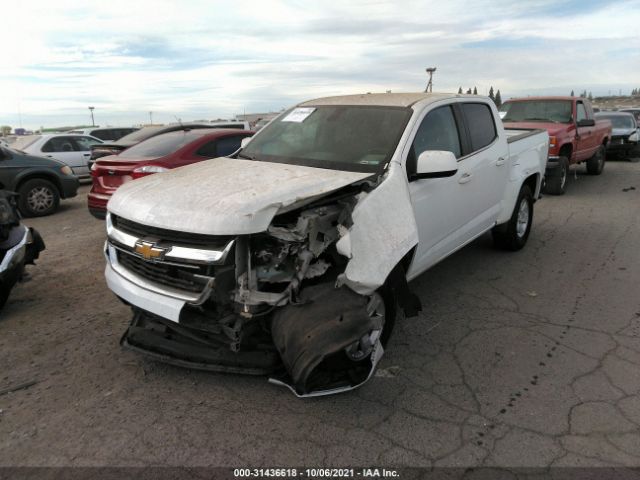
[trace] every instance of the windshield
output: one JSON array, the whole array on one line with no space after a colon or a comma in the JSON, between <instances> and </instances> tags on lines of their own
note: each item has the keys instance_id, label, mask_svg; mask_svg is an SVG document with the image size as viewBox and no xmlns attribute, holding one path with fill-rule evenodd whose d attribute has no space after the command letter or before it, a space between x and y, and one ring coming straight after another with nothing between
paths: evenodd
<instances>
[{"instance_id":1,"label":"windshield","mask_svg":"<svg viewBox=\"0 0 640 480\"><path fill-rule=\"evenodd\" d=\"M42 137L39 135L29 135L27 136L20 136L11 144L11 148L18 150L24 150Z\"/></svg>"},{"instance_id":2,"label":"windshield","mask_svg":"<svg viewBox=\"0 0 640 480\"><path fill-rule=\"evenodd\" d=\"M410 108L400 107L356 106L322 106L314 107L294 108L269 124L242 150L240 157L266 161L340 170L368 172L374 172L385 166L393 154L412 112Z\"/></svg>"},{"instance_id":3,"label":"windshield","mask_svg":"<svg viewBox=\"0 0 640 480\"><path fill-rule=\"evenodd\" d=\"M631 116L623 115L601 115L599 114L595 117L598 119L610 120L612 124L612 128L617 129L625 129L629 130L637 128Z\"/></svg>"},{"instance_id":4,"label":"windshield","mask_svg":"<svg viewBox=\"0 0 640 480\"><path fill-rule=\"evenodd\" d=\"M202 136L202 130L196 131L179 131L166 133L152 137L133 146L123 151L118 157L128 159L157 158L171 154L188 143Z\"/></svg>"},{"instance_id":5,"label":"windshield","mask_svg":"<svg viewBox=\"0 0 640 480\"><path fill-rule=\"evenodd\" d=\"M565 123L570 123L572 119L572 102L568 100L525 100L527 101L506 102L500 107L500 111L505 113L502 119L505 122L542 122Z\"/></svg>"}]
</instances>

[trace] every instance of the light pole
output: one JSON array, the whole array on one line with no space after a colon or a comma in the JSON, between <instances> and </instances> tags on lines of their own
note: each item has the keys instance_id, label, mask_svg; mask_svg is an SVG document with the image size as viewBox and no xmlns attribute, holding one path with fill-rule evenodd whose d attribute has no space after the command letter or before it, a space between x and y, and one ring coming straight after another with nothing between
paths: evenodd
<instances>
[{"instance_id":1,"label":"light pole","mask_svg":"<svg viewBox=\"0 0 640 480\"><path fill-rule=\"evenodd\" d=\"M94 108L93 106L89 106L88 108L90 111L92 123L92 126L95 126L94 117L94 112L93 114Z\"/></svg>"},{"instance_id":2,"label":"light pole","mask_svg":"<svg viewBox=\"0 0 640 480\"><path fill-rule=\"evenodd\" d=\"M426 93L431 93L432 91L433 83L432 78L433 80L433 75L435 72L437 68L435 67L430 67L426 69L426 71L429 75L429 80L427 86L425 90Z\"/></svg>"},{"instance_id":3,"label":"light pole","mask_svg":"<svg viewBox=\"0 0 640 480\"><path fill-rule=\"evenodd\" d=\"M153 125L152 115L152 111L149 111L150 125Z\"/></svg>"}]
</instances>

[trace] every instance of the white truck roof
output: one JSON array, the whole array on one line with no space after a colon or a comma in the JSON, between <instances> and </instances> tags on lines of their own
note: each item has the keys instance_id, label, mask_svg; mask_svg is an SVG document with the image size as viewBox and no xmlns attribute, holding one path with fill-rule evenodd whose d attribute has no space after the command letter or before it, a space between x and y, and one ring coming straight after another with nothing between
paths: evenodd
<instances>
[{"instance_id":1,"label":"white truck roof","mask_svg":"<svg viewBox=\"0 0 640 480\"><path fill-rule=\"evenodd\" d=\"M462 95L454 93L435 93L413 92L405 93L371 93L339 96L327 97L306 101L298 105L302 107L307 106L340 105L347 105L386 106L409 107L420 101L427 100L426 105L444 99L462 97L471 99L476 98L486 98L472 95Z\"/></svg>"}]
</instances>

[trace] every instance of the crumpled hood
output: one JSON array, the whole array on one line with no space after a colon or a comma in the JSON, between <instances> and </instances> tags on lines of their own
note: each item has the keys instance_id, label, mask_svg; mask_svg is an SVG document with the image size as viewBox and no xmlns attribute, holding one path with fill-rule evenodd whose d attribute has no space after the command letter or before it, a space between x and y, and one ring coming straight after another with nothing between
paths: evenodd
<instances>
[{"instance_id":1,"label":"crumpled hood","mask_svg":"<svg viewBox=\"0 0 640 480\"><path fill-rule=\"evenodd\" d=\"M365 178L370 177L372 173L350 172L284 164L226 158L216 158L176 169L170 172L156 174L122 185L109 201L108 208L110 212L136 222L161 228L186 232L216 235L237 235L265 231L278 211L297 202L326 194Z\"/></svg>"}]
</instances>

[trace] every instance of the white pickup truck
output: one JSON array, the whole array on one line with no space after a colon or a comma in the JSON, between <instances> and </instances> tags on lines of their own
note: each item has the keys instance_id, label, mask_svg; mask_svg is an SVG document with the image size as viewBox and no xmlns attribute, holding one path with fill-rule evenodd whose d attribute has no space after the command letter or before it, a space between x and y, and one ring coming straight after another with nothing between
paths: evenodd
<instances>
[{"instance_id":1,"label":"white pickup truck","mask_svg":"<svg viewBox=\"0 0 640 480\"><path fill-rule=\"evenodd\" d=\"M348 390L365 382L375 370L400 308L410 317L421 309L407 282L489 230L497 246L514 251L524 247L531 229L534 202L538 198L548 152L548 134L541 130L505 131L492 100L481 96L414 93L385 93L323 98L302 103L277 117L230 158L217 158L122 185L107 205L106 279L110 289L133 309L133 319L121 342L124 346L163 361L206 370L269 375L272 382L288 386L298 396L314 396Z\"/></svg>"}]
</instances>

